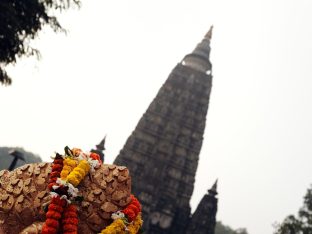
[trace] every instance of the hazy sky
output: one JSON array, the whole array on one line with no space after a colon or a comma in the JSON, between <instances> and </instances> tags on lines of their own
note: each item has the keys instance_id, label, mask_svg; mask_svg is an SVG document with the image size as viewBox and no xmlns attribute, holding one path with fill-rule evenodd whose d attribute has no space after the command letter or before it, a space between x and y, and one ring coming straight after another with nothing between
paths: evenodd
<instances>
[{"instance_id":1,"label":"hazy sky","mask_svg":"<svg viewBox=\"0 0 312 234\"><path fill-rule=\"evenodd\" d=\"M246 227L250 234L268 234L273 232L272 224L283 219L286 215L297 212L302 203L302 198L311 182L312 148L310 142L312 138L312 26L312 1L308 0L202 0L160 0L156 1L138 0L117 0L113 1L85 0L81 9L67 12L61 16L61 22L69 31L68 35L54 34L47 28L33 44L42 52L42 60L24 59L9 69L13 78L13 84L9 87L0 87L1 110L0 133L0 146L19 146L39 154L46 161L55 150L61 152L65 145L90 149L107 134L106 162L112 162L174 66L200 42L212 23L214 26L211 57L213 65L213 84L203 147L201 152L194 193L191 203L193 209L210 186L219 177L219 207L217 219L234 228Z\"/></svg>"}]
</instances>

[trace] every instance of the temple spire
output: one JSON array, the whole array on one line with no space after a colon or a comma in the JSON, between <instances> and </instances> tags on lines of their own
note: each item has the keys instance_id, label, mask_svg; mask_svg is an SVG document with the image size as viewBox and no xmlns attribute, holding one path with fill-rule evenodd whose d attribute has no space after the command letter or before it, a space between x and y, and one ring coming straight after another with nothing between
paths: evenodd
<instances>
[{"instance_id":1,"label":"temple spire","mask_svg":"<svg viewBox=\"0 0 312 234\"><path fill-rule=\"evenodd\" d=\"M215 182L213 185L208 191L208 193L214 196L218 194L217 190L217 186L218 180L217 178Z\"/></svg>"},{"instance_id":2,"label":"temple spire","mask_svg":"<svg viewBox=\"0 0 312 234\"><path fill-rule=\"evenodd\" d=\"M190 67L198 71L209 74L211 73L211 68L212 66L210 60L210 52L211 48L210 47L210 43L212 35L212 31L213 27L212 25L209 30L206 34L202 41L198 44L191 54L186 55L182 61L182 64L188 67Z\"/></svg>"},{"instance_id":3,"label":"temple spire","mask_svg":"<svg viewBox=\"0 0 312 234\"><path fill-rule=\"evenodd\" d=\"M215 232L216 218L218 202L218 198L215 196L219 193L217 193L217 184L218 180L216 180L212 187L208 190L208 194L205 194L199 204L197 208L192 216L188 227L187 228L186 234L214 234Z\"/></svg>"},{"instance_id":4,"label":"temple spire","mask_svg":"<svg viewBox=\"0 0 312 234\"><path fill-rule=\"evenodd\" d=\"M212 36L213 25L212 25L207 33L206 32L205 38L209 40L211 40Z\"/></svg>"},{"instance_id":5,"label":"temple spire","mask_svg":"<svg viewBox=\"0 0 312 234\"><path fill-rule=\"evenodd\" d=\"M161 234L186 234L186 229L190 220L191 211L190 202L193 191L200 150L202 146L209 100L212 84L212 76L208 71L212 68L209 59L211 30L196 47L196 49L174 68L154 99L145 112L117 157L114 163L118 165L125 165L131 173L132 180L136 181L132 186L132 193L136 195L142 204L142 215L145 221L143 225L146 233ZM200 215L192 221L196 226L198 222L202 230L206 230L210 219L214 228L214 221L208 217L203 219ZM206 234L206 232L194 232L191 227L189 234ZM206 199L217 199L213 196L205 194L205 203ZM202 209L205 216L208 209L205 205ZM208 224L203 226L202 222Z\"/></svg>"}]
</instances>

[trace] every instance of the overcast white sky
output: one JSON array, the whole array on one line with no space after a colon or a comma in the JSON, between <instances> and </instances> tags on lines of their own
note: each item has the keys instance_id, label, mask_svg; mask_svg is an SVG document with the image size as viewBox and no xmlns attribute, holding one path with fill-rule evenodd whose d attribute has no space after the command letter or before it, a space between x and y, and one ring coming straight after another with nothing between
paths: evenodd
<instances>
[{"instance_id":1,"label":"overcast white sky","mask_svg":"<svg viewBox=\"0 0 312 234\"><path fill-rule=\"evenodd\" d=\"M112 162L172 69L185 55L193 50L212 24L214 25L211 56L214 77L204 141L197 173L195 190L191 204L194 209L207 189L219 178L219 207L217 219L234 228L246 227L250 234L268 234L273 232L272 224L283 219L286 215L297 212L302 203L302 198L311 182L312 148L310 142L312 138L312 25L312 0L169 0L150 1L142 0L119 0L111 1L89 0L83 2L82 8L64 13L60 21L69 31L68 35L54 34L49 30L45 30L34 44L42 53L42 60L25 59L9 69L14 79L11 87L0 87L1 112L0 131L0 146L19 146L39 154L46 161L54 151L61 151L65 145L90 149L107 134L106 162Z\"/></svg>"}]
</instances>

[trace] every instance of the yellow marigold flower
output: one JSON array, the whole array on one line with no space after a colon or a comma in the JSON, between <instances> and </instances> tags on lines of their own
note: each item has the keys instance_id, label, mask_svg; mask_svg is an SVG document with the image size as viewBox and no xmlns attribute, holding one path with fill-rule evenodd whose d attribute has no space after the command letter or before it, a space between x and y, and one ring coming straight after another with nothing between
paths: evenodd
<instances>
[{"instance_id":1,"label":"yellow marigold flower","mask_svg":"<svg viewBox=\"0 0 312 234\"><path fill-rule=\"evenodd\" d=\"M72 184L72 185L76 187L79 183L80 181L75 177L76 176L72 174L67 177L67 181Z\"/></svg>"},{"instance_id":2,"label":"yellow marigold flower","mask_svg":"<svg viewBox=\"0 0 312 234\"><path fill-rule=\"evenodd\" d=\"M65 158L63 162L63 168L60 175L62 180L65 180L68 175L77 165L77 161L73 159L69 158Z\"/></svg>"},{"instance_id":3,"label":"yellow marigold flower","mask_svg":"<svg viewBox=\"0 0 312 234\"><path fill-rule=\"evenodd\" d=\"M76 178L77 179L81 181L85 176L86 175L85 171L81 168L78 167L76 168L75 169L74 173L73 173Z\"/></svg>"},{"instance_id":4,"label":"yellow marigold flower","mask_svg":"<svg viewBox=\"0 0 312 234\"><path fill-rule=\"evenodd\" d=\"M126 234L126 227L124 223L121 219L118 219L114 220L114 222L101 231L101 233L99 234Z\"/></svg>"},{"instance_id":5,"label":"yellow marigold flower","mask_svg":"<svg viewBox=\"0 0 312 234\"><path fill-rule=\"evenodd\" d=\"M140 228L142 227L143 221L141 217L141 214L139 214L133 222L127 227L128 229L129 234L136 234L138 233Z\"/></svg>"},{"instance_id":6,"label":"yellow marigold flower","mask_svg":"<svg viewBox=\"0 0 312 234\"><path fill-rule=\"evenodd\" d=\"M89 172L90 168L90 167L89 163L85 160L81 160L78 166L79 167L83 169L84 169L86 174Z\"/></svg>"},{"instance_id":7,"label":"yellow marigold flower","mask_svg":"<svg viewBox=\"0 0 312 234\"><path fill-rule=\"evenodd\" d=\"M88 162L85 160L81 160L78 165L79 166L75 167L73 171L67 176L66 180L74 186L76 187L82 181L85 176L89 171L90 170L90 166Z\"/></svg>"}]
</instances>

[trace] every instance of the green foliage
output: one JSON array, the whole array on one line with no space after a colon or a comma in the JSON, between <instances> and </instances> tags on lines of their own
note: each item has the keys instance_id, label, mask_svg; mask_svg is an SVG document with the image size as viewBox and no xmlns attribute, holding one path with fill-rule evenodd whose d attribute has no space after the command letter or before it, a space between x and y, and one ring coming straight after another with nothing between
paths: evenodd
<instances>
[{"instance_id":1,"label":"green foliage","mask_svg":"<svg viewBox=\"0 0 312 234\"><path fill-rule=\"evenodd\" d=\"M17 167L21 166L24 164L29 163L40 162L42 161L40 157L39 156L32 153L26 151L22 148L4 147L0 147L0 170L7 169L10 165L13 160L13 158L9 153L10 150L14 149L24 154L24 155L26 162L19 160L18 159L17 166Z\"/></svg>"},{"instance_id":2,"label":"green foliage","mask_svg":"<svg viewBox=\"0 0 312 234\"><path fill-rule=\"evenodd\" d=\"M230 227L223 224L221 223L223 222L218 221L216 224L215 230L215 234L248 234L247 230L245 228L241 228L236 230L234 230Z\"/></svg>"},{"instance_id":3,"label":"green foliage","mask_svg":"<svg viewBox=\"0 0 312 234\"><path fill-rule=\"evenodd\" d=\"M306 195L304 197L304 203L302 209L301 207L298 213L298 217L291 215L285 218L285 219L282 223L278 225L276 229L275 234L311 234L312 232L312 185L307 191Z\"/></svg>"},{"instance_id":4,"label":"green foliage","mask_svg":"<svg viewBox=\"0 0 312 234\"><path fill-rule=\"evenodd\" d=\"M1 0L0 3L0 83L8 85L12 80L5 70L5 66L11 63L15 63L18 57L35 55L39 56L39 52L37 49L30 47L28 42L36 37L43 26L48 25L56 32L64 30L55 16L51 14L52 10L64 10L69 8L72 6L79 6L80 2L79 0Z\"/></svg>"}]
</instances>

